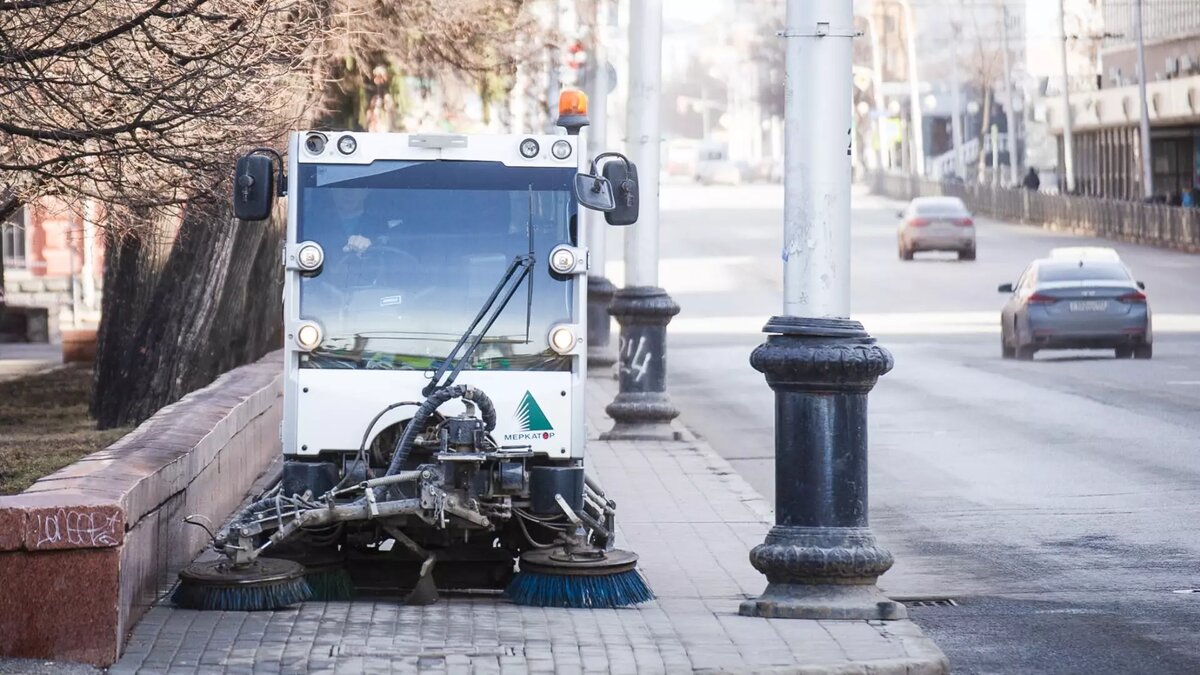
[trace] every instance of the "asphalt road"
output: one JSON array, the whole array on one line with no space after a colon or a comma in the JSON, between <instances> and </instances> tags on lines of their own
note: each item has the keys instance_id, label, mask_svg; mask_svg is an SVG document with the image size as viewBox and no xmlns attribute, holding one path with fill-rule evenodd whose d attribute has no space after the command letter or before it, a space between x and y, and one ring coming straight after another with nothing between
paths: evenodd
<instances>
[{"instance_id":1,"label":"asphalt road","mask_svg":"<svg viewBox=\"0 0 1200 675\"><path fill-rule=\"evenodd\" d=\"M1200 543L1196 539L1200 469L1200 257L1151 248L1094 241L978 219L978 262L960 264L949 255L919 254L915 262L898 261L894 227L898 203L856 193L853 229L853 313L896 356L896 369L882 380L870 399L872 525L898 562L879 584L894 597L953 598L957 606L913 607L911 614L944 649L958 673L1200 673L1200 593L1180 593L1200 586ZM766 318L781 308L782 189L776 186L708 187L668 185L663 188L662 282L684 309L670 327L669 388L689 427L708 439L761 493L773 495L772 393L747 361ZM1044 352L1028 363L1000 359L997 284L1016 280L1025 264L1055 245L1114 245L1146 286L1157 326L1153 361L1115 360L1110 352ZM610 277L619 283L623 272L618 260L610 265ZM612 231L609 249L619 259L619 232Z\"/></svg>"}]
</instances>

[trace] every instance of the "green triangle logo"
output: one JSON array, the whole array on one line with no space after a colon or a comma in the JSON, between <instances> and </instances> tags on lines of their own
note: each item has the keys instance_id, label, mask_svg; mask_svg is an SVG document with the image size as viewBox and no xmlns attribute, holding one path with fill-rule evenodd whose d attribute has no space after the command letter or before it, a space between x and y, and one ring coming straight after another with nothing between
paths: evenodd
<instances>
[{"instance_id":1,"label":"green triangle logo","mask_svg":"<svg viewBox=\"0 0 1200 675\"><path fill-rule=\"evenodd\" d=\"M554 429L543 411L530 392L527 390L517 409L515 416L521 431L550 431Z\"/></svg>"}]
</instances>

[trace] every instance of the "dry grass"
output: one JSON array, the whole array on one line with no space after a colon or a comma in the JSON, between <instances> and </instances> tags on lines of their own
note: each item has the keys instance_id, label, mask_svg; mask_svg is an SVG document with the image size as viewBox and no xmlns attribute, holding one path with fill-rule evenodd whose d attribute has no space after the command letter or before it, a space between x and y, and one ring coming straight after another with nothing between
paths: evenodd
<instances>
[{"instance_id":1,"label":"dry grass","mask_svg":"<svg viewBox=\"0 0 1200 675\"><path fill-rule=\"evenodd\" d=\"M91 370L86 367L71 366L36 375L0 382L0 495L15 494L27 488L37 479L111 444L130 430L124 429L97 431L93 421L87 416L92 380Z\"/></svg>"}]
</instances>

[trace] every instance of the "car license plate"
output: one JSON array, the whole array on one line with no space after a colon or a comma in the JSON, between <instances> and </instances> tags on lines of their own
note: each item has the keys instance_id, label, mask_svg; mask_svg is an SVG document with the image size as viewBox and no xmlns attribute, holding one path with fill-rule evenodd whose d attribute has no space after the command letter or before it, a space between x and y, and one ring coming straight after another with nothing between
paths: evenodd
<instances>
[{"instance_id":1,"label":"car license plate","mask_svg":"<svg viewBox=\"0 0 1200 675\"><path fill-rule=\"evenodd\" d=\"M1069 310L1072 312L1103 312L1108 310L1108 301L1104 300L1092 300L1090 301L1073 301L1069 303Z\"/></svg>"}]
</instances>

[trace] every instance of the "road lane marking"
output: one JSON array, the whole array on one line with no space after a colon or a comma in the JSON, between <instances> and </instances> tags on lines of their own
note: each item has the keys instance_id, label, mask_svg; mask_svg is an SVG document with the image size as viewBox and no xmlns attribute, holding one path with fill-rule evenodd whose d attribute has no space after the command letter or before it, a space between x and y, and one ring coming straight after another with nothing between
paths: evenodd
<instances>
[{"instance_id":1,"label":"road lane marking","mask_svg":"<svg viewBox=\"0 0 1200 675\"><path fill-rule=\"evenodd\" d=\"M1000 332L999 311L950 311L936 312L861 313L852 315L873 335L977 335L996 334ZM736 334L740 335L761 334L766 317L761 315L747 316L689 316L685 314L674 319L668 327L670 333L680 335ZM1158 334L1175 333L1200 333L1200 314L1155 314L1153 330Z\"/></svg>"}]
</instances>

